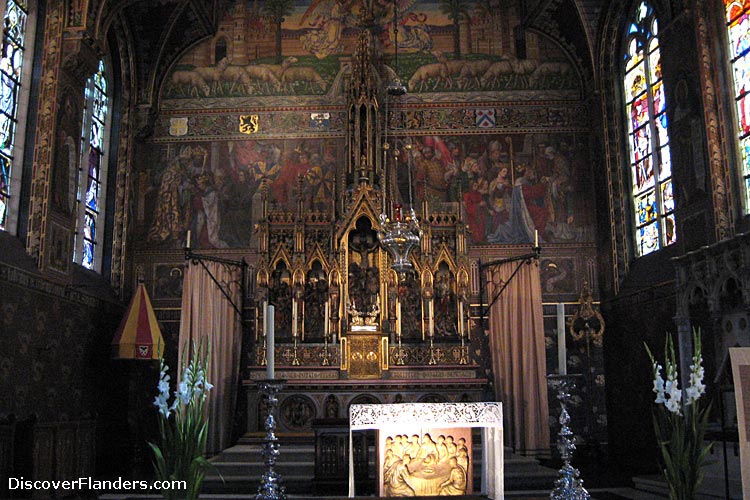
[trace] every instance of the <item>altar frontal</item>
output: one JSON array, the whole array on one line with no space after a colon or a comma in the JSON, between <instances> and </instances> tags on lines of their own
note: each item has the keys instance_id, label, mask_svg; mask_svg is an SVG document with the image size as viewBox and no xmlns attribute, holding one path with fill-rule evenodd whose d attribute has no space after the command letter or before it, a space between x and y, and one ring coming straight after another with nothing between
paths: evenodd
<instances>
[{"instance_id":1,"label":"altar frontal","mask_svg":"<svg viewBox=\"0 0 750 500\"><path fill-rule=\"evenodd\" d=\"M496 500L503 499L503 460L502 405L497 402L475 403L419 403L350 405L350 450L352 445L352 431L374 429L378 430L378 463L379 493L380 497L399 496L439 496L464 495L473 493L471 428L482 427L482 493ZM353 461L350 453L349 497L354 497Z\"/></svg>"}]
</instances>

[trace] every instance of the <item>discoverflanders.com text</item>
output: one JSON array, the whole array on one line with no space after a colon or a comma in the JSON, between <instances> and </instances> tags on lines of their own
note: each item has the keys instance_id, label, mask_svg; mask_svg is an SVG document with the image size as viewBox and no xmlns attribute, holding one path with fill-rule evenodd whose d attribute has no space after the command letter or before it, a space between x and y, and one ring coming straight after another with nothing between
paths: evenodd
<instances>
[{"instance_id":1,"label":"discoverflanders.com text","mask_svg":"<svg viewBox=\"0 0 750 500\"><path fill-rule=\"evenodd\" d=\"M177 481L179 480L165 481L125 480L121 478L114 480L96 480L90 477L83 477L72 480L26 480L22 477L18 478L9 477L8 480L8 490L91 490L102 491L125 490L182 490L187 489L186 481Z\"/></svg>"}]
</instances>

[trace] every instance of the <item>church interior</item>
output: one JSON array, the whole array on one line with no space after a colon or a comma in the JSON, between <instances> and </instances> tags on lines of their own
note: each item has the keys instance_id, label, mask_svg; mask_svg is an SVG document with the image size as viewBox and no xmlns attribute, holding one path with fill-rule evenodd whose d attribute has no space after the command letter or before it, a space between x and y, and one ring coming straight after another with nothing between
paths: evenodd
<instances>
[{"instance_id":1,"label":"church interior","mask_svg":"<svg viewBox=\"0 0 750 500\"><path fill-rule=\"evenodd\" d=\"M729 349L750 346L750 1L728 0L5 0L0 80L0 477L34 479L153 478L151 443L158 441L160 357L171 370L181 365L188 342L205 335L210 344L208 454L228 480L206 476L205 491L255 494L270 403L259 390L264 380L281 380L274 425L282 449L278 461L290 492L346 492L349 455L364 494L411 497L372 472L411 438L397 430L349 435L351 409L415 403L470 405L501 402L507 491L552 488L560 465L561 383L577 447L573 461L588 486L638 487L635 478L660 476L659 451L652 421L654 376L649 353L662 360L672 339L683 378L689 369L696 332L702 348L706 400L711 402L707 439L714 442L714 498L738 498L739 468L728 471L727 461L738 462L738 415ZM456 450L445 470L463 470L463 490L422 484L426 495L479 493L481 455L478 431L451 432L437 427L429 446ZM509 457L550 466L551 475L512 482ZM37 497L1 484L0 498ZM308 462L284 470L284 461L307 454ZM668 497L663 489L641 498ZM460 455L458 442L476 450Z\"/></svg>"}]
</instances>

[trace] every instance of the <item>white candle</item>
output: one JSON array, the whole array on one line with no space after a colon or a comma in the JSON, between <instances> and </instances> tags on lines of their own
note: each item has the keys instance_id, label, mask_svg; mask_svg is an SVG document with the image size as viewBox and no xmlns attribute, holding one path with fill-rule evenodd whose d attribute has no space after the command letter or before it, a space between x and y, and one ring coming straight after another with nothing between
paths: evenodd
<instances>
[{"instance_id":1,"label":"white candle","mask_svg":"<svg viewBox=\"0 0 750 500\"><path fill-rule=\"evenodd\" d=\"M327 339L329 332L329 304L327 301L324 306L324 339L328 340Z\"/></svg>"},{"instance_id":2,"label":"white candle","mask_svg":"<svg viewBox=\"0 0 750 500\"><path fill-rule=\"evenodd\" d=\"M186 248L189 249L190 249L191 245L191 230L189 230L187 231L186 244Z\"/></svg>"},{"instance_id":3,"label":"white candle","mask_svg":"<svg viewBox=\"0 0 750 500\"><path fill-rule=\"evenodd\" d=\"M428 299L428 314L429 326L428 333L431 338L434 334L434 324L433 307L433 303L432 299Z\"/></svg>"},{"instance_id":4,"label":"white candle","mask_svg":"<svg viewBox=\"0 0 750 500\"><path fill-rule=\"evenodd\" d=\"M464 318L463 301L459 300L458 316L459 328L459 335L461 339L463 339L464 333Z\"/></svg>"},{"instance_id":5,"label":"white candle","mask_svg":"<svg viewBox=\"0 0 750 500\"><path fill-rule=\"evenodd\" d=\"M561 375L567 375L566 350L566 335L565 328L566 330L564 307L564 303L556 303L557 327L558 357L558 373Z\"/></svg>"},{"instance_id":6,"label":"white candle","mask_svg":"<svg viewBox=\"0 0 750 500\"><path fill-rule=\"evenodd\" d=\"M397 300L396 307L396 333L400 336L402 332L401 327L401 304L400 300Z\"/></svg>"},{"instance_id":7,"label":"white candle","mask_svg":"<svg viewBox=\"0 0 750 500\"><path fill-rule=\"evenodd\" d=\"M297 300L293 297L292 304L292 336L295 337L297 336Z\"/></svg>"},{"instance_id":8,"label":"white candle","mask_svg":"<svg viewBox=\"0 0 750 500\"><path fill-rule=\"evenodd\" d=\"M534 247L537 248L539 247L539 241L538 234L538 230L535 229L534 238Z\"/></svg>"},{"instance_id":9,"label":"white candle","mask_svg":"<svg viewBox=\"0 0 750 500\"><path fill-rule=\"evenodd\" d=\"M266 334L267 356L267 360L266 373L267 379L274 379L275 374L274 371L274 364L275 360L274 355L274 311L275 307L269 304L266 308L266 315L267 327Z\"/></svg>"}]
</instances>

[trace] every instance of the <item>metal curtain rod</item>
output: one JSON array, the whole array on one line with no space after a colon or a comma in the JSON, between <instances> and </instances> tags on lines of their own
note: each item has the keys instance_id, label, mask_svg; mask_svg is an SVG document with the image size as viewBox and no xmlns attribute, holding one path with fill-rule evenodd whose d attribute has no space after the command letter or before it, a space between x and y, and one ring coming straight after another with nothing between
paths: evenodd
<instances>
[{"instance_id":1,"label":"metal curtain rod","mask_svg":"<svg viewBox=\"0 0 750 500\"><path fill-rule=\"evenodd\" d=\"M480 317L482 320L482 325L484 325L484 318L494 304L516 275L524 263L529 263L531 259L538 260L541 254L541 247L537 246L532 248L532 253L525 254L492 261L483 264L479 260L480 277L479 281L480 287L480 294L479 298L480 310ZM509 278L495 295L486 308L482 308L483 298L483 288L482 284L484 280L481 274L481 270L492 267L498 266L503 264L520 261Z\"/></svg>"},{"instance_id":2,"label":"metal curtain rod","mask_svg":"<svg viewBox=\"0 0 750 500\"><path fill-rule=\"evenodd\" d=\"M241 268L241 280L240 284L241 290L241 299L244 294L245 269L247 268L247 264L243 259L239 261L232 260L208 255L193 253L189 248L185 248L185 260L191 260L200 263L215 284L230 303L241 319L243 316L241 309L235 303L227 291L206 266L205 261L210 261L228 265L236 266Z\"/></svg>"}]
</instances>

